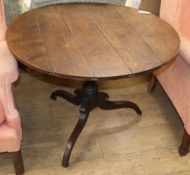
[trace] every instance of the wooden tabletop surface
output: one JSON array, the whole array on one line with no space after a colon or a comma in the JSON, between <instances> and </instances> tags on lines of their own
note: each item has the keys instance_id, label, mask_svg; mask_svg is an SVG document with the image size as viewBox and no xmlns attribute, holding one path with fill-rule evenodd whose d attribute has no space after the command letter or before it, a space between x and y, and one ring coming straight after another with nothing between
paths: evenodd
<instances>
[{"instance_id":1,"label":"wooden tabletop surface","mask_svg":"<svg viewBox=\"0 0 190 175\"><path fill-rule=\"evenodd\" d=\"M8 27L6 35L8 46L11 51L19 61L31 68L47 74L71 79L88 80L96 80L117 79L117 78L134 76L144 72L152 70L165 64L177 55L180 43L178 35L171 26L155 16L139 14L137 10L122 6L106 4L83 4L61 4L44 7L30 11L16 18Z\"/></svg>"}]
</instances>

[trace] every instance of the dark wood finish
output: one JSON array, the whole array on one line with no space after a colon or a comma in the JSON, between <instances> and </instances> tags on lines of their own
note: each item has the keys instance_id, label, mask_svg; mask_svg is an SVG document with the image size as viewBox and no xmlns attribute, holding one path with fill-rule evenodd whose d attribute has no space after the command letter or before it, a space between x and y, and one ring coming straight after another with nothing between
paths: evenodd
<instances>
[{"instance_id":1,"label":"dark wood finish","mask_svg":"<svg viewBox=\"0 0 190 175\"><path fill-rule=\"evenodd\" d=\"M67 143L64 154L62 163L63 167L68 167L69 165L69 161L71 153L75 143L86 123L88 119L89 114L94 108L98 107L105 110L109 110L121 108L130 108L136 111L137 114L141 115L143 113L142 112L138 106L134 103L129 101L108 101L107 99L109 98L108 94L107 94L103 92L99 92L98 87L98 86L95 82L91 82L87 81L89 82L85 82L82 88L75 91L75 95L70 94L62 90L58 90L52 93L51 95L51 99L55 100L58 98L56 97L61 97L76 105L80 105L80 114L78 122L73 131Z\"/></svg>"},{"instance_id":2,"label":"dark wood finish","mask_svg":"<svg viewBox=\"0 0 190 175\"><path fill-rule=\"evenodd\" d=\"M49 6L29 11L15 19L13 23L8 28L6 35L7 41L9 48L19 61L31 68L52 75L71 79L88 80L103 80L134 76L154 69L161 66L166 63L177 55L179 47L179 38L176 32L171 26L160 19L152 15L147 15L139 14L137 10L117 5L79 3L81 4L65 4Z\"/></svg>"},{"instance_id":3,"label":"dark wood finish","mask_svg":"<svg viewBox=\"0 0 190 175\"><path fill-rule=\"evenodd\" d=\"M19 152L14 152L12 153L13 157L13 161L16 175L20 175L24 174L24 168L22 156L21 150L17 151Z\"/></svg>"},{"instance_id":4,"label":"dark wood finish","mask_svg":"<svg viewBox=\"0 0 190 175\"><path fill-rule=\"evenodd\" d=\"M179 153L181 156L185 156L189 151L190 143L190 136L184 128L184 132L182 142L180 147L179 148Z\"/></svg>"}]
</instances>

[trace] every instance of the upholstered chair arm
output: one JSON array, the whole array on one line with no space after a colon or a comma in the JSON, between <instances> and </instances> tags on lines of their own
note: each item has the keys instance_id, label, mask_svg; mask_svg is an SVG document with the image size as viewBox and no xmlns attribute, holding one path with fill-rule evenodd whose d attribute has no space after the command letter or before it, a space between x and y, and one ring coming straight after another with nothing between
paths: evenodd
<instances>
[{"instance_id":1,"label":"upholstered chair arm","mask_svg":"<svg viewBox=\"0 0 190 175\"><path fill-rule=\"evenodd\" d=\"M18 78L19 75L18 70L17 62L16 61L8 49L6 42L1 42L0 45L0 99L3 107L5 119L6 124L10 127L14 128L18 131L18 135L21 135L21 130L20 123L19 114L15 107L15 104L13 96L13 82L15 82Z\"/></svg>"},{"instance_id":2,"label":"upholstered chair arm","mask_svg":"<svg viewBox=\"0 0 190 175\"><path fill-rule=\"evenodd\" d=\"M20 117L18 112L15 106L16 106L15 104L13 90L13 85L10 83L8 83L9 79L8 81L9 78L5 78L4 83L3 81L4 87L0 86L0 97L2 100L2 104L4 111L4 115L5 119L4 121L9 127L13 128L17 131L18 137L19 135L21 140L22 134L20 122Z\"/></svg>"},{"instance_id":3,"label":"upholstered chair arm","mask_svg":"<svg viewBox=\"0 0 190 175\"><path fill-rule=\"evenodd\" d=\"M0 99L0 124L2 124L4 122L5 118L5 116L2 102L1 101Z\"/></svg>"},{"instance_id":4,"label":"upholstered chair arm","mask_svg":"<svg viewBox=\"0 0 190 175\"><path fill-rule=\"evenodd\" d=\"M180 54L189 65L190 63L190 40L188 38L181 36L180 37L181 41Z\"/></svg>"},{"instance_id":5,"label":"upholstered chair arm","mask_svg":"<svg viewBox=\"0 0 190 175\"><path fill-rule=\"evenodd\" d=\"M18 67L17 62L9 50L7 45L6 41L1 41L0 44L0 76L2 77L7 76L11 74L18 74ZM12 83L13 82L18 78L16 77L14 77L9 79Z\"/></svg>"},{"instance_id":6,"label":"upholstered chair arm","mask_svg":"<svg viewBox=\"0 0 190 175\"><path fill-rule=\"evenodd\" d=\"M3 3L2 0L0 0L0 42L5 40L5 37L6 25L4 13Z\"/></svg>"}]
</instances>

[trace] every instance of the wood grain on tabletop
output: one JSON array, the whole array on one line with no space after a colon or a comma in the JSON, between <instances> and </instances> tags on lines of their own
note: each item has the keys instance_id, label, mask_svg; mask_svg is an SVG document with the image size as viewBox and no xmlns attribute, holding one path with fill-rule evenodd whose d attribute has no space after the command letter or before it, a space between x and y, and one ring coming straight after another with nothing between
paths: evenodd
<instances>
[{"instance_id":1,"label":"wood grain on tabletop","mask_svg":"<svg viewBox=\"0 0 190 175\"><path fill-rule=\"evenodd\" d=\"M121 77L126 77L154 69L168 62L177 55L179 47L179 39L177 34L172 27L160 19L152 15L147 15L139 14L137 10L130 8L116 5L102 4L83 4L61 4L44 7L30 11L18 17L8 28L6 35L9 48L14 55L23 63L29 67L45 73L72 79L90 80L103 79L113 79Z\"/></svg>"}]
</instances>

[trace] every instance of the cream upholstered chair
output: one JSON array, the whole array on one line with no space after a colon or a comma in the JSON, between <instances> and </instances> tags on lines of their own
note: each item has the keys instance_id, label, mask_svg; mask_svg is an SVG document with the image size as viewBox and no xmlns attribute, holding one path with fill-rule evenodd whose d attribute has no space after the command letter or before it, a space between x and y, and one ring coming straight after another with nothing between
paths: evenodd
<instances>
[{"instance_id":1,"label":"cream upholstered chair","mask_svg":"<svg viewBox=\"0 0 190 175\"><path fill-rule=\"evenodd\" d=\"M139 7L141 3L142 0L126 0L125 5L125 6L132 7L138 9L139 9Z\"/></svg>"},{"instance_id":2,"label":"cream upholstered chair","mask_svg":"<svg viewBox=\"0 0 190 175\"><path fill-rule=\"evenodd\" d=\"M178 31L181 41L181 45L179 54L173 63L153 73L156 76L152 80L152 82L149 88L150 92L154 90L157 80L158 80L168 96L179 114L184 124L184 134L181 145L179 149L180 155L184 155L188 153L190 144L190 0L161 0L161 6L160 17L169 23Z\"/></svg>"},{"instance_id":3,"label":"cream upholstered chair","mask_svg":"<svg viewBox=\"0 0 190 175\"><path fill-rule=\"evenodd\" d=\"M77 2L92 2L107 3L111 3L120 4L136 8L138 8L140 4L141 0L22 0L23 2L23 7L24 11L26 11L30 9L30 8L34 8L46 5L60 3Z\"/></svg>"},{"instance_id":4,"label":"cream upholstered chair","mask_svg":"<svg viewBox=\"0 0 190 175\"><path fill-rule=\"evenodd\" d=\"M22 132L20 123L20 119L18 111L15 109L15 105L12 92L12 83L17 80L19 73L18 74L17 62L9 51L5 40L6 22L5 24L3 5L2 0L0 0L0 152L7 152L12 153L13 157L14 165L16 174L18 175L23 174L24 171L22 157L20 149L21 145L22 136Z\"/></svg>"},{"instance_id":5,"label":"cream upholstered chair","mask_svg":"<svg viewBox=\"0 0 190 175\"><path fill-rule=\"evenodd\" d=\"M60 3L77 2L91 2L108 3L114 3L124 5L125 3L125 6L136 8L138 9L140 5L142 0L20 0L20 7L22 12L28 11L29 10L33 8L37 8L38 7L47 5L52 4Z\"/></svg>"}]
</instances>

